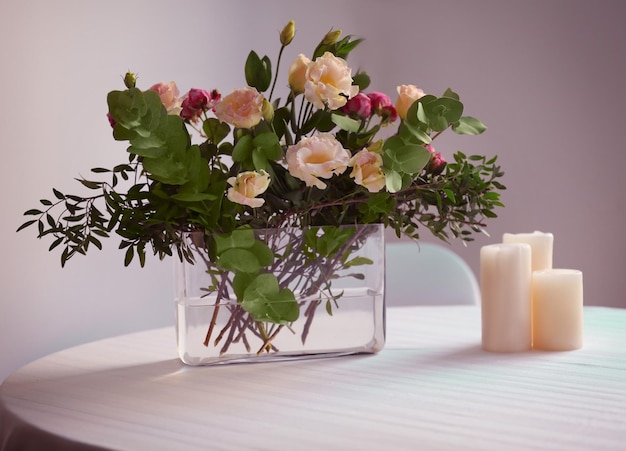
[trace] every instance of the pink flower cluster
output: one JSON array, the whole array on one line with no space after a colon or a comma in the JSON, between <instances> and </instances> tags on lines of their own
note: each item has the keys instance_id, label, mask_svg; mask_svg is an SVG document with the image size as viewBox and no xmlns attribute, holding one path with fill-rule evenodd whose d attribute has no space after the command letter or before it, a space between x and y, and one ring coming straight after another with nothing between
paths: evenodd
<instances>
[{"instance_id":1,"label":"pink flower cluster","mask_svg":"<svg viewBox=\"0 0 626 451\"><path fill-rule=\"evenodd\" d=\"M442 172L445 166L446 161L440 152L436 151L433 146L427 144L424 146L431 154L431 158L429 163L428 168L432 173L437 174Z\"/></svg>"},{"instance_id":2,"label":"pink flower cluster","mask_svg":"<svg viewBox=\"0 0 626 451\"><path fill-rule=\"evenodd\" d=\"M298 143L288 146L285 157L289 173L309 185L324 190L327 186L323 179L329 179L352 168L350 176L357 185L361 185L371 192L377 192L383 189L386 183L380 149L375 146L365 148L353 155L330 133L318 133L310 137L305 137ZM312 87L309 72L314 69L337 76L333 83L318 83L314 97L311 90L309 101L319 103L321 107L338 108L345 114L357 119L366 120L378 115L382 126L396 121L399 117L403 120L411 103L423 96L423 91L413 85L398 86L398 98L394 106L389 96L381 92L340 94L351 84L350 72L343 60L329 56L319 61L320 68L301 56L290 69L290 84L293 90L297 76L303 77L301 90L306 93L306 86ZM253 128L265 117L265 99L256 89L248 87L235 90L224 98L217 90L208 91L193 88L183 97L179 99L179 90L174 82L167 83L161 82L152 86L149 90L155 91L169 114L178 115L186 121L196 123L201 120L201 115L211 110L220 121L228 123L238 128ZM265 200L256 197L264 193L270 183L270 175L264 171L246 171L228 179L229 189L226 197L233 202L255 208L262 206ZM447 162L431 145L424 145L431 155L427 170L435 174L442 172ZM109 114L111 126L116 125Z\"/></svg>"},{"instance_id":3,"label":"pink flower cluster","mask_svg":"<svg viewBox=\"0 0 626 451\"><path fill-rule=\"evenodd\" d=\"M374 115L381 117L382 122L386 124L394 122L398 117L396 109L388 95L379 92L364 93L360 92L347 101L346 105L341 108L341 111L348 115L362 119L367 119Z\"/></svg>"},{"instance_id":4,"label":"pink flower cluster","mask_svg":"<svg viewBox=\"0 0 626 451\"><path fill-rule=\"evenodd\" d=\"M210 92L200 89L192 88L182 100L182 108L180 114L181 117L186 120L192 122L198 122L201 114L209 110L213 110L215 106L221 99L221 94L215 89Z\"/></svg>"}]
</instances>

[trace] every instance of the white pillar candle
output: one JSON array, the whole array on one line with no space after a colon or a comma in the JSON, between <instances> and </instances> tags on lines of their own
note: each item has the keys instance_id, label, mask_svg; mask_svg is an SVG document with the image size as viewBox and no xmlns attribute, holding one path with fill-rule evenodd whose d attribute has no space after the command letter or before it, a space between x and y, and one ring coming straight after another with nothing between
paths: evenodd
<instances>
[{"instance_id":1,"label":"white pillar candle","mask_svg":"<svg viewBox=\"0 0 626 451\"><path fill-rule=\"evenodd\" d=\"M482 321L482 348L487 351L494 352L516 352L531 350L531 246L523 243L504 243L483 246L480 253L480 273Z\"/></svg>"},{"instance_id":2,"label":"white pillar candle","mask_svg":"<svg viewBox=\"0 0 626 451\"><path fill-rule=\"evenodd\" d=\"M503 234L503 243L525 243L531 245L532 259L531 257L533 271L537 270L550 269L553 267L553 233L544 233L539 231L535 231L532 233L520 233L516 234L506 233Z\"/></svg>"},{"instance_id":3,"label":"white pillar candle","mask_svg":"<svg viewBox=\"0 0 626 451\"><path fill-rule=\"evenodd\" d=\"M568 269L553 269L533 272L532 279L533 325L533 348L548 351L563 351L579 349L583 344L583 279L581 271Z\"/></svg>"}]
</instances>

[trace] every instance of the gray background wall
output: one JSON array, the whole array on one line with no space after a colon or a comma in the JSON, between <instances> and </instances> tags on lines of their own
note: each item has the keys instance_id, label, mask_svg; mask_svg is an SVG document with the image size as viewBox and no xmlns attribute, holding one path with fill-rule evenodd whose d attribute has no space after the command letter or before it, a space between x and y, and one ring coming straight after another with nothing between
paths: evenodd
<instances>
[{"instance_id":1,"label":"gray background wall","mask_svg":"<svg viewBox=\"0 0 626 451\"><path fill-rule=\"evenodd\" d=\"M289 61L299 52L310 53L321 35L333 27L367 38L350 59L351 66L365 68L374 80L372 88L394 94L396 84L415 84L438 95L451 86L468 106L466 112L482 119L490 127L485 135L473 138L449 138L438 140L435 147L450 159L454 150L500 156L508 188L503 199L507 206L488 226L491 237L481 236L470 246L451 245L478 272L480 246L500 241L503 232L551 231L555 235L555 266L580 269L584 272L586 304L626 307L625 289L626 243L622 235L625 155L623 141L626 68L626 3L621 1L543 0L507 1L319 0L315 2L269 1L132 1L34 0L21 2L0 0L0 82L4 107L0 108L0 146L2 157L0 184L3 220L0 224L2 291L0 299L0 381L19 366L55 350L97 338L173 323L171 262L149 261L145 269L125 268L116 242L107 242L104 251L71 260L65 270L60 268L58 253L47 253L48 242L34 240L35 229L15 234L22 212L50 194L52 186L70 192L79 187L73 178L96 166L111 166L124 159L124 147L112 141L106 118L105 93L122 87L121 76L128 69L138 72L144 88L157 81L175 80L184 92L191 87L218 88L225 93L243 84L243 62L251 48L275 58L278 32L289 19L295 19L298 33L284 60Z\"/></svg>"}]
</instances>

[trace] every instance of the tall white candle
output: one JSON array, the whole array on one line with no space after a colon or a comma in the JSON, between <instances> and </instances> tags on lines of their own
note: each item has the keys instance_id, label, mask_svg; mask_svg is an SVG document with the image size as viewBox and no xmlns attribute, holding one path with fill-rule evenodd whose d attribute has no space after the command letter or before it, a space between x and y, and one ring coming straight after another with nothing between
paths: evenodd
<instances>
[{"instance_id":1,"label":"tall white candle","mask_svg":"<svg viewBox=\"0 0 626 451\"><path fill-rule=\"evenodd\" d=\"M535 231L532 233L520 233L516 234L508 233L503 233L503 243L525 243L531 245L532 259L531 257L533 271L537 270L550 269L553 267L553 242L554 238L552 233L544 233L539 231Z\"/></svg>"},{"instance_id":2,"label":"tall white candle","mask_svg":"<svg viewBox=\"0 0 626 451\"><path fill-rule=\"evenodd\" d=\"M533 325L533 348L548 351L563 351L579 349L583 344L583 279L581 271L568 269L553 269L533 272L532 279Z\"/></svg>"},{"instance_id":3,"label":"tall white candle","mask_svg":"<svg viewBox=\"0 0 626 451\"><path fill-rule=\"evenodd\" d=\"M494 352L517 352L531 350L531 246L524 243L504 243L483 246L480 253L480 273L482 320L482 348L487 351Z\"/></svg>"}]
</instances>

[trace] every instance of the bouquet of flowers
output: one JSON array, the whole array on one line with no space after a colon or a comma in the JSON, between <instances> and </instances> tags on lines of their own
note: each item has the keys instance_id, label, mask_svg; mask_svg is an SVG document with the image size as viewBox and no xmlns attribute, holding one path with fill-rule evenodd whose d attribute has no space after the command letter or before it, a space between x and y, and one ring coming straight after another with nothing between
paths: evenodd
<instances>
[{"instance_id":1,"label":"bouquet of flowers","mask_svg":"<svg viewBox=\"0 0 626 451\"><path fill-rule=\"evenodd\" d=\"M207 253L206 264L215 284L208 290L236 299L236 308L250 316L253 325L262 322L284 325L294 321L299 314L294 295L269 269L279 258L277 251L252 231L277 229L324 230L301 237L302 252L310 262L316 261L329 275L352 260L351 266L367 264L366 260L347 259L363 239L344 227L360 224L381 224L394 229L397 235L417 239L423 227L445 241L454 236L466 241L483 229L485 219L495 217L494 208L502 206L499 197L501 171L494 158L457 152L449 163L434 149L433 141L447 129L459 134L476 135L486 130L482 121L466 115L458 94L448 88L440 97L425 93L414 85L399 85L395 102L384 92L367 91L370 81L366 71L353 72L347 62L348 55L362 40L333 29L326 34L310 55L300 54L286 70L289 93L284 99L274 97L283 51L294 39L295 27L291 20L279 34L280 46L275 71L269 58L250 51L244 66L247 85L224 96L218 91L193 88L181 97L175 82L162 82L141 90L133 73L124 76L125 89L108 93L108 117L115 140L128 142L128 158L112 168L95 168L91 171L107 180L77 180L94 195L65 194L53 188L54 199L41 199L42 206L24 212L32 217L17 230L36 224L39 237L51 236L50 250L62 246L61 264L91 248L102 248L101 240L115 231L121 238L120 248L125 250L125 266L137 257L143 267L148 249L160 258L176 254L181 260L196 261L195 251L201 248ZM281 301L292 300L290 308L277 309L264 295L260 301L253 295L269 285L279 287ZM311 281L303 290L313 293L321 284Z\"/></svg>"}]
</instances>

